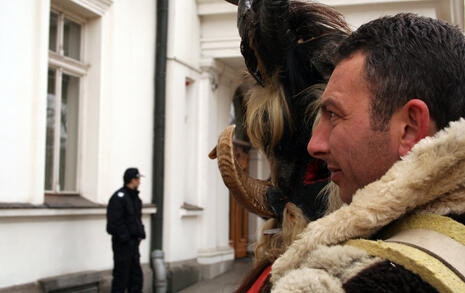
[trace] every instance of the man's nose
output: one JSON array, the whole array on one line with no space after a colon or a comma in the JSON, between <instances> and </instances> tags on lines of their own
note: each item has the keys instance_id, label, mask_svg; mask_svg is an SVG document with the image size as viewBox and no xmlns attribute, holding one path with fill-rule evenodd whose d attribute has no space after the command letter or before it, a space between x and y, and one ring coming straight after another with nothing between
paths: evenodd
<instances>
[{"instance_id":1,"label":"man's nose","mask_svg":"<svg viewBox=\"0 0 465 293\"><path fill-rule=\"evenodd\" d=\"M320 121L313 134L308 144L307 149L308 152L312 157L324 160L325 156L325 155L329 153L328 140L328 131L321 121Z\"/></svg>"}]
</instances>

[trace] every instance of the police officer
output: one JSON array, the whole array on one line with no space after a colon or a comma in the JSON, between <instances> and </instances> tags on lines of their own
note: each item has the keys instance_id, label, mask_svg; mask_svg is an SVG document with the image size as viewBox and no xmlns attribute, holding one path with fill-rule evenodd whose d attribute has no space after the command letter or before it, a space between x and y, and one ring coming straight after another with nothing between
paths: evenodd
<instances>
[{"instance_id":1,"label":"police officer","mask_svg":"<svg viewBox=\"0 0 465 293\"><path fill-rule=\"evenodd\" d=\"M107 232L112 235L112 245L114 256L114 263L112 287L111 293L123 293L126 289L130 292L142 292L142 288L143 278L140 263L139 244L142 239L145 239L145 233L144 226L141 219L142 203L138 195L141 175L137 168L128 168L124 174L124 186L115 192L110 199L107 209Z\"/></svg>"}]
</instances>

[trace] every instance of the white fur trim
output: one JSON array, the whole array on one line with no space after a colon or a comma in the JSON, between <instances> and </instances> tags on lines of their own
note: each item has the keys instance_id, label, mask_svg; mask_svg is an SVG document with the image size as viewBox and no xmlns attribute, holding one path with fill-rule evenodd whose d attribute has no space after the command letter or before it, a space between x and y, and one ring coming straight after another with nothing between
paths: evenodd
<instances>
[{"instance_id":1,"label":"white fur trim","mask_svg":"<svg viewBox=\"0 0 465 293\"><path fill-rule=\"evenodd\" d=\"M272 292L341 292L343 284L363 270L383 260L379 258L371 256L364 251L351 246L338 246L329 247L325 246L321 246L311 252L303 262L300 267L285 274L274 286ZM302 275L304 274L313 274L313 276Z\"/></svg>"},{"instance_id":2,"label":"white fur trim","mask_svg":"<svg viewBox=\"0 0 465 293\"><path fill-rule=\"evenodd\" d=\"M368 255L365 251L351 246L345 246L337 245L335 246L320 246L309 254L303 265L313 268L317 268L326 270L331 275L339 279L344 283L368 267L383 260L380 258Z\"/></svg>"},{"instance_id":3,"label":"white fur trim","mask_svg":"<svg viewBox=\"0 0 465 293\"><path fill-rule=\"evenodd\" d=\"M281 293L334 293L343 293L342 285L338 279L332 276L323 270L304 267L290 272L283 278L277 281L271 292L274 293L278 292Z\"/></svg>"}]
</instances>

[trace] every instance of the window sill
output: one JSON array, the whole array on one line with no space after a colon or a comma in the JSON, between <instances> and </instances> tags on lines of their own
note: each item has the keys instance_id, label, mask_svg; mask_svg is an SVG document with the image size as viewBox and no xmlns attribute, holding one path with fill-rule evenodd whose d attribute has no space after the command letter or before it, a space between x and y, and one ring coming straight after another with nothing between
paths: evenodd
<instances>
[{"instance_id":1,"label":"window sill","mask_svg":"<svg viewBox=\"0 0 465 293\"><path fill-rule=\"evenodd\" d=\"M29 217L52 216L75 216L98 215L106 215L106 206L92 202L79 195L64 195L46 194L44 204L40 205L36 205L20 203L0 203L0 217ZM157 210L155 206L151 204L143 206L142 214L146 215L149 214L155 214Z\"/></svg>"},{"instance_id":2,"label":"window sill","mask_svg":"<svg viewBox=\"0 0 465 293\"><path fill-rule=\"evenodd\" d=\"M193 205L189 204L184 202L182 206L180 208L180 212L181 218L188 217L195 217L202 216L203 214L203 208Z\"/></svg>"}]
</instances>

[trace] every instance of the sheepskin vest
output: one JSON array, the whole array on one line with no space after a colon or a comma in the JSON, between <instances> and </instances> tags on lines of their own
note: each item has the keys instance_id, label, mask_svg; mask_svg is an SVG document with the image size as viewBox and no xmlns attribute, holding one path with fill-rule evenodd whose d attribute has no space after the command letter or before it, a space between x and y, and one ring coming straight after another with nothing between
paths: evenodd
<instances>
[{"instance_id":1,"label":"sheepskin vest","mask_svg":"<svg viewBox=\"0 0 465 293\"><path fill-rule=\"evenodd\" d=\"M409 217L426 214L448 216L453 215L461 220L465 214L465 119L459 119L434 135L423 139L405 156L391 167L383 177L356 192L351 203L320 219L309 224L298 238L274 264L271 272L272 292L365 292L360 288L367 288L367 293L381 283L383 287L377 287L378 292L431 292L444 291L425 280L404 266L395 262L368 252L365 248L354 245L345 245L350 239L377 239L390 224Z\"/></svg>"}]
</instances>

